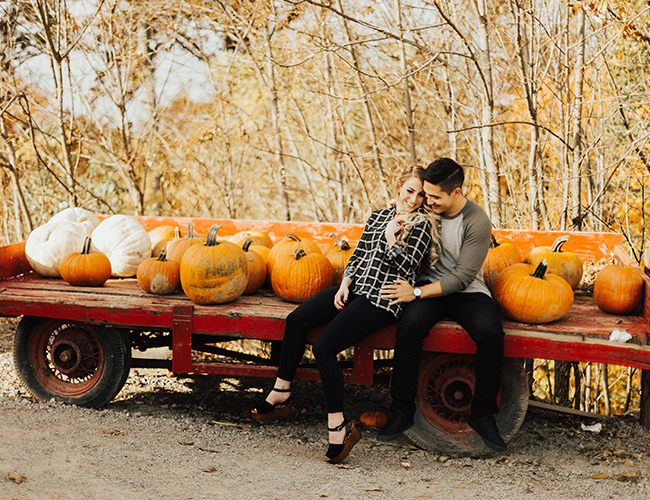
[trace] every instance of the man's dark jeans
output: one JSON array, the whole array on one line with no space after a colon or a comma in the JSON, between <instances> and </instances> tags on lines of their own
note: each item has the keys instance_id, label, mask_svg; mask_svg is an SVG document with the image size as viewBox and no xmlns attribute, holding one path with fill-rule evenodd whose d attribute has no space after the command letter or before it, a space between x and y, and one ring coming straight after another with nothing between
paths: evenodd
<instances>
[{"instance_id":1,"label":"man's dark jeans","mask_svg":"<svg viewBox=\"0 0 650 500\"><path fill-rule=\"evenodd\" d=\"M476 385L470 414L475 417L498 414L497 396L500 389L501 375L504 353L504 333L500 314L496 302L485 293L455 293L445 296L409 302L405 306L397 329L391 385L391 394L392 398L391 411L399 410L410 416L414 415L416 407L415 402L418 380L419 362L421 357L423 340L437 322L444 318L453 320L466 330L477 345L475 364Z\"/></svg>"}]
</instances>

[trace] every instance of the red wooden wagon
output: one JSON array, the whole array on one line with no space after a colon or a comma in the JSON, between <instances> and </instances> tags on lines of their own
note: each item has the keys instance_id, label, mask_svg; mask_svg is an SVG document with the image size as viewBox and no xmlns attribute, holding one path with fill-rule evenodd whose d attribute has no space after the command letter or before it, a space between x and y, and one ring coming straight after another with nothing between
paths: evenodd
<instances>
[{"instance_id":1,"label":"red wooden wagon","mask_svg":"<svg viewBox=\"0 0 650 500\"><path fill-rule=\"evenodd\" d=\"M22 316L14 338L14 362L22 381L37 398L58 400L93 407L104 405L119 393L132 366L157 366L178 373L205 373L235 376L276 377L272 359L240 354L229 348L229 343L246 338L269 342L275 346L282 338L286 315L297 306L276 298L270 289L263 289L254 296L243 296L228 304L208 306L196 305L180 292L170 296L145 295L134 279L111 279L101 288L72 287L60 279L47 279L29 271L22 243L0 247L0 316ZM643 369L642 422L650 428L650 348L647 344L650 331L650 296L647 292L642 310L630 316L611 316L600 311L590 295L577 293L569 314L562 320L543 325L531 325L505 320L505 362L498 426L507 441L518 431L527 410L529 395L521 357L615 364ZM414 443L426 449L469 455L484 454L489 450L466 422L474 386L473 365L474 344L464 330L449 320L436 325L424 344L425 353L421 365L416 424L406 434ZM330 244L329 235L333 232L355 243L363 230L361 225L289 222L139 217L147 231L159 225L186 225L191 221L201 235L216 221L222 225L220 236L255 228L267 232L275 242L288 232L310 237L323 246ZM595 262L616 252L626 263L633 263L622 247L622 236L608 233L568 233L533 231L495 231L496 236L511 239L524 254L534 247L551 244L561 234L571 234L563 249L577 253L583 260ZM373 351L394 347L394 326L380 331L354 347L353 367L346 371L345 381L357 384L372 384L374 370L379 363ZM166 346L172 349L172 361L138 358L140 351ZM625 330L633 336L627 344L608 341L613 330ZM192 356L193 351L225 355L228 360L204 361ZM307 367L298 369L297 378L318 380L317 370ZM316 338L320 331L311 331L310 342ZM650 278L644 275L647 290Z\"/></svg>"}]
</instances>

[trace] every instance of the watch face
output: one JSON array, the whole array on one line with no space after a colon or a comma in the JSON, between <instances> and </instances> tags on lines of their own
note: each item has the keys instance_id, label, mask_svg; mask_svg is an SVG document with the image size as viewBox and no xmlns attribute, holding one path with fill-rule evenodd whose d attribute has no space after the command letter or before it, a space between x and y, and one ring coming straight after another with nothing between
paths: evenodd
<instances>
[{"instance_id":1,"label":"watch face","mask_svg":"<svg viewBox=\"0 0 650 500\"><path fill-rule=\"evenodd\" d=\"M413 289L413 293L418 299L421 296L422 292L422 290L418 287L417 287Z\"/></svg>"}]
</instances>

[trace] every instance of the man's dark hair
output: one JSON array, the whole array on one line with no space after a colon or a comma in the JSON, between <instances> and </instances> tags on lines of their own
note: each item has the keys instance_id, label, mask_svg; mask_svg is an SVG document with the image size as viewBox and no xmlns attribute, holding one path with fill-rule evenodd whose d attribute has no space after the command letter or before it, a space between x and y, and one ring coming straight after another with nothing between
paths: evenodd
<instances>
[{"instance_id":1,"label":"man's dark hair","mask_svg":"<svg viewBox=\"0 0 650 500\"><path fill-rule=\"evenodd\" d=\"M455 189L462 186L464 179L464 173L463 169L457 162L450 158L439 158L428 165L423 174L423 180L437 186L449 195Z\"/></svg>"}]
</instances>

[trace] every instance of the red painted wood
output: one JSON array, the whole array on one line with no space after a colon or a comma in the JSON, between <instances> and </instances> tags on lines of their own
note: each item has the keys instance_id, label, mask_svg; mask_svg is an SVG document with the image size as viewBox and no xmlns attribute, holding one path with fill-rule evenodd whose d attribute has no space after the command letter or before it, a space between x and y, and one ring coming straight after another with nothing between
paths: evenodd
<instances>
[{"instance_id":1,"label":"red painted wood","mask_svg":"<svg viewBox=\"0 0 650 500\"><path fill-rule=\"evenodd\" d=\"M186 305L175 305L172 309L172 336L173 341L172 346L173 353L172 364L172 368L175 373L191 373L191 357L192 331L193 306L188 304Z\"/></svg>"}]
</instances>

